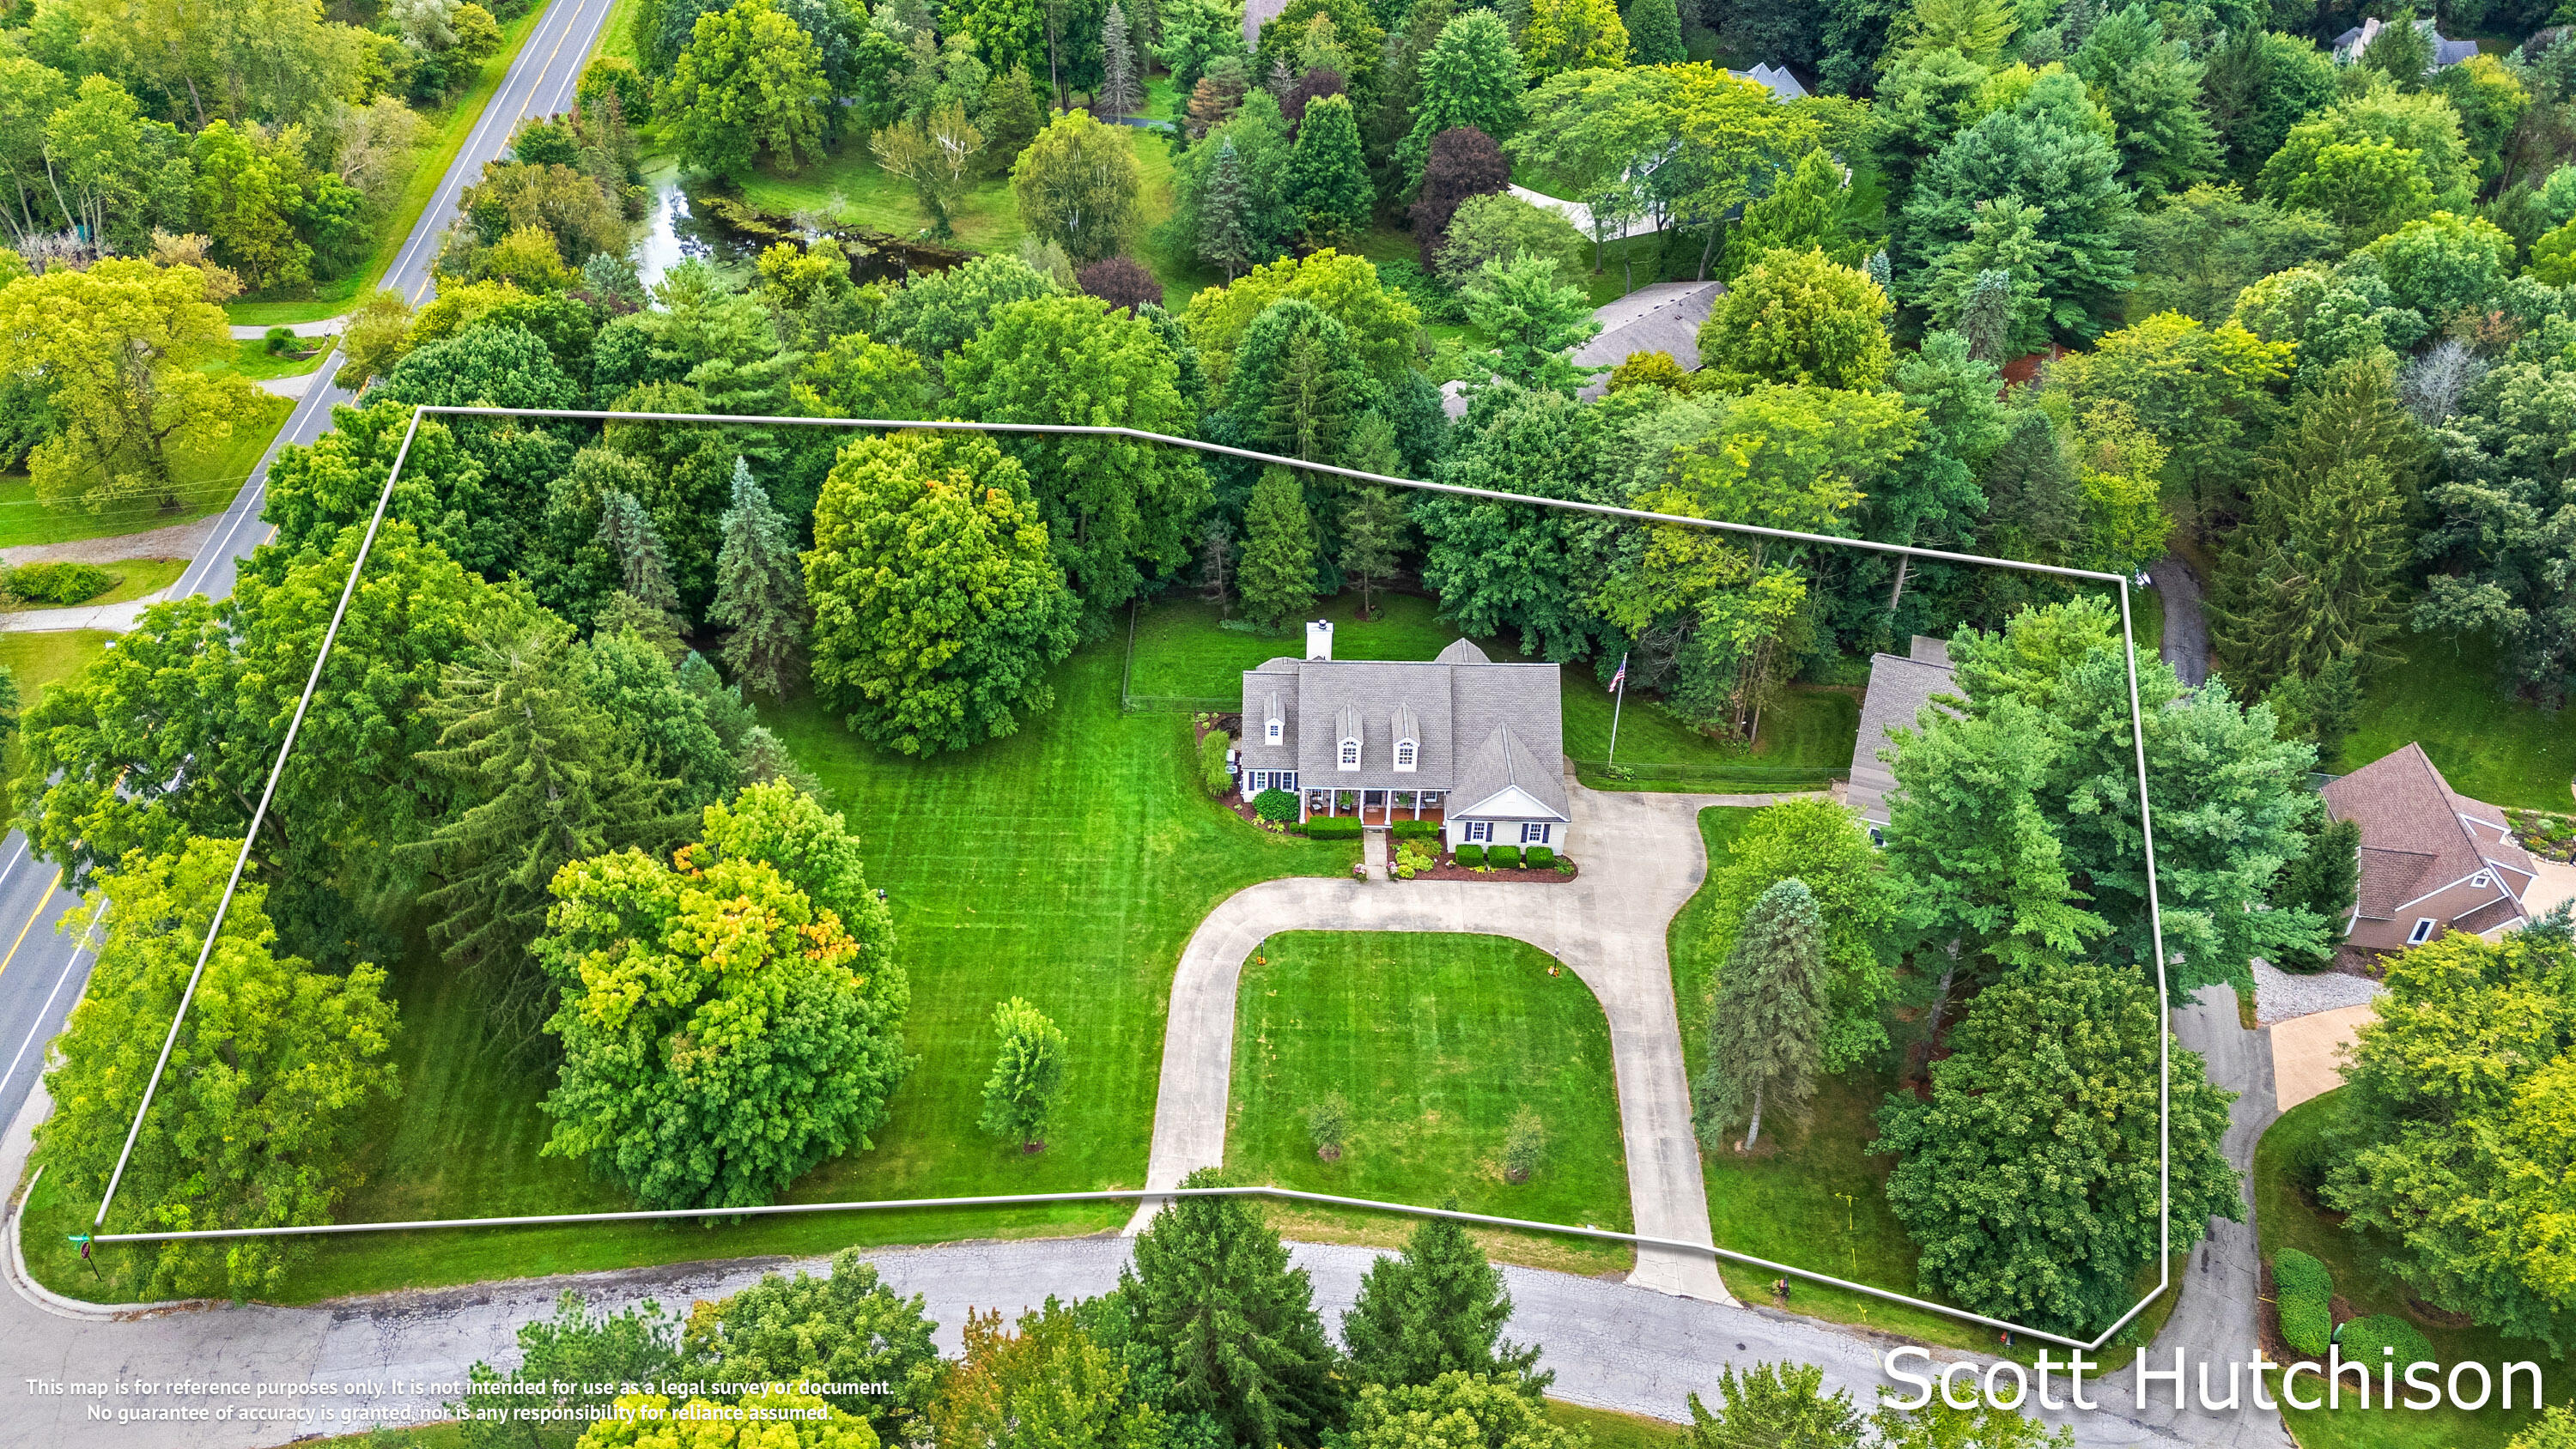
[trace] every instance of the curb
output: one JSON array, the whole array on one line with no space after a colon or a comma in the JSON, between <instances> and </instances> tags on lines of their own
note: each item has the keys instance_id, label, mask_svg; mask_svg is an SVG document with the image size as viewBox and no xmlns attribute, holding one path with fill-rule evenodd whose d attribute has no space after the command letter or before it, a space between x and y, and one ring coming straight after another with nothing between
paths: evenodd
<instances>
[{"instance_id":1,"label":"curb","mask_svg":"<svg viewBox=\"0 0 2576 1449\"><path fill-rule=\"evenodd\" d=\"M23 1254L22 1223L24 1205L45 1172L41 1165L15 1191L5 1207L6 1272L11 1288L28 1304L55 1317L86 1322L119 1322L215 1306L217 1300L191 1299L145 1305L103 1305L72 1298L44 1287L29 1274ZM40 1080L26 1099L17 1119L9 1124L0 1153L0 1166L22 1166L31 1147L33 1126L51 1113L51 1100Z\"/></svg>"}]
</instances>

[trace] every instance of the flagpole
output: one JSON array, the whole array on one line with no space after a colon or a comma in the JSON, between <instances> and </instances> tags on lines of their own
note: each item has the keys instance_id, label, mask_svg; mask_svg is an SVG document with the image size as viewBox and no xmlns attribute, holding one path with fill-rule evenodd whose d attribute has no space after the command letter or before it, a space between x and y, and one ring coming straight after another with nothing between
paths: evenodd
<instances>
[{"instance_id":1,"label":"flagpole","mask_svg":"<svg viewBox=\"0 0 2576 1449\"><path fill-rule=\"evenodd\" d=\"M1614 683L1617 687L1614 693L1614 714L1605 766L1615 764L1615 751L1620 715L1624 702L1624 688L1627 663L1627 655L1623 653L1623 658L1614 678Z\"/></svg>"}]
</instances>

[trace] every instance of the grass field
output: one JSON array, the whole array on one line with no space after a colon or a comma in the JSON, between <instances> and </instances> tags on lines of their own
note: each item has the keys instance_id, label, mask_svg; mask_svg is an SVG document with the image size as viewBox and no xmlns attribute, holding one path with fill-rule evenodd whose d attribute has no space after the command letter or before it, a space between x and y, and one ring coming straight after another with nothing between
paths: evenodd
<instances>
[{"instance_id":1,"label":"grass field","mask_svg":"<svg viewBox=\"0 0 2576 1449\"><path fill-rule=\"evenodd\" d=\"M1896 1159L1862 1151L1877 1134L1871 1116L1896 1084L1891 1076L1864 1068L1824 1080L1803 1123L1765 1121L1765 1135L1775 1139L1769 1154L1744 1155L1728 1150L1701 1154L1715 1242L1723 1248L1919 1297L1915 1247L1885 1200L1885 1183ZM1998 1353L1995 1333L1947 1317L1842 1290L1794 1280L1788 1306L1792 1311L1956 1348ZM1695 1078L1702 1067L1717 959L1703 946L1714 905L1704 888L1677 914L1667 936L1687 1067ZM1754 813L1749 809L1710 808L1699 815L1713 875ZM1772 1303L1773 1272L1721 1263L1729 1288L1747 1302ZM2177 1295L2167 1293L2115 1341L2115 1346L2147 1342L2170 1314ZM2010 1351L2017 1357L2033 1352L2026 1341ZM2141 1277L2140 1292L2154 1285L2151 1271Z\"/></svg>"},{"instance_id":2,"label":"grass field","mask_svg":"<svg viewBox=\"0 0 2576 1449\"><path fill-rule=\"evenodd\" d=\"M0 660L15 676L23 704L32 705L41 690L72 674L102 653L114 635L105 631L81 630L32 633L0 633Z\"/></svg>"},{"instance_id":3,"label":"grass field","mask_svg":"<svg viewBox=\"0 0 2576 1449\"><path fill-rule=\"evenodd\" d=\"M239 491L294 408L290 400L263 395L262 413L236 423L228 439L203 455L183 461L177 471L178 506L165 508L150 500L111 504L95 512L79 504L55 507L39 497L26 473L0 474L0 547L57 543L137 532L191 521L222 510Z\"/></svg>"},{"instance_id":4,"label":"grass field","mask_svg":"<svg viewBox=\"0 0 2576 1449\"><path fill-rule=\"evenodd\" d=\"M2484 1327L2455 1327L2413 1311L2411 1292L2385 1268L2383 1245L2371 1234L2348 1229L2300 1193L2286 1168L2301 1144L2330 1129L2339 1108L2339 1089L2294 1107L2269 1128L2256 1149L2254 1190L2259 1241L2266 1260L2284 1248L2298 1248L2321 1259L2333 1275L2335 1292L2358 1314L2393 1313L2422 1330L2443 1365L2474 1359L2494 1371L2502 1362L2539 1361L2554 1404L2568 1402L2565 1375L2539 1342L2508 1338ZM2418 1412L2385 1412L2375 1403L2369 1408L2301 1410L2284 1406L2283 1416L2304 1449L2499 1449L2535 1417L2529 1409L2504 1410L2496 1402L2475 1413L2445 1406ZM2301 1394L2315 1392L2309 1380Z\"/></svg>"},{"instance_id":5,"label":"grass field","mask_svg":"<svg viewBox=\"0 0 2576 1449\"><path fill-rule=\"evenodd\" d=\"M381 224L368 261L341 278L316 285L313 296L305 299L236 301L225 306L231 324L263 327L321 320L341 314L360 293L377 286L425 210L545 7L540 3L502 26L502 44L496 53L484 61L478 80L447 109L425 116L414 172Z\"/></svg>"},{"instance_id":6,"label":"grass field","mask_svg":"<svg viewBox=\"0 0 2576 1449\"><path fill-rule=\"evenodd\" d=\"M166 589L185 571L188 561L184 559L134 559L103 565L115 581L112 587L92 598L80 601L80 606L115 604L141 599ZM19 603L0 608L0 612L14 612L57 606L37 603Z\"/></svg>"},{"instance_id":7,"label":"grass field","mask_svg":"<svg viewBox=\"0 0 2576 1449\"><path fill-rule=\"evenodd\" d=\"M236 357L206 365L201 370L214 375L235 373L255 382L309 373L320 365L324 355L320 349L328 339L308 339L303 345L313 348L312 355L302 358L269 353L265 338L236 339Z\"/></svg>"},{"instance_id":8,"label":"grass field","mask_svg":"<svg viewBox=\"0 0 2576 1449\"><path fill-rule=\"evenodd\" d=\"M913 993L906 1039L919 1060L874 1148L819 1167L792 1187L789 1201L816 1202L1141 1186L1158 1078L1170 977L1186 937L1218 900L1257 880L1301 874L1346 875L1357 847L1256 832L1198 792L1186 718L1118 711L1123 640L1087 647L1057 672L1058 705L1010 738L964 754L922 762L885 755L855 740L824 709L800 702L770 720L830 789L863 840L871 882L888 890ZM549 1126L537 1107L547 1083L511 1069L488 1048L482 1014L447 970L416 949L393 978L404 1027L396 1049L403 1094L367 1126L362 1185L337 1216L344 1221L511 1215L629 1207L622 1193L578 1164L537 1156ZM298 1302L381 1289L748 1254L827 1252L853 1242L903 1242L1095 1231L1123 1220L1132 1208L1116 1202L1054 1209L799 1215L718 1227L601 1226L431 1232L325 1240L283 1296ZM1064 1027L1076 1050L1046 1152L1030 1159L975 1128L994 1047L988 1019L996 1000L1026 997ZM40 1185L28 1242L38 1276L66 1291L103 1291L60 1245L70 1212Z\"/></svg>"},{"instance_id":9,"label":"grass field","mask_svg":"<svg viewBox=\"0 0 2576 1449\"><path fill-rule=\"evenodd\" d=\"M2417 634L2397 640L2406 662L2385 668L2368 689L2356 731L2345 741L2337 768L2349 772L2411 742L2419 742L2456 791L2493 804L2566 811L2576 804L2569 786L2576 777L2576 718L2514 698L2497 676L2494 647L2476 639Z\"/></svg>"},{"instance_id":10,"label":"grass field","mask_svg":"<svg viewBox=\"0 0 2576 1449\"><path fill-rule=\"evenodd\" d=\"M1626 1230L1631 1220L1606 1020L1598 1004L1573 972L1549 976L1551 958L1534 947L1504 937L1423 933L1319 932L1273 936L1244 970L1238 996L1226 1165L1232 1180L1434 1207L1451 1197L1466 1211ZM1629 1268L1634 1256L1624 1246L1542 1235L1478 1235L1498 1258L1588 1273ZM1272 1220L1302 1225L1309 1219L1340 1219L1337 1237L1399 1245L1416 1224L1397 1215L1343 1214L1274 1202ZM1523 1184L1506 1181L1502 1154L1511 1119L1524 1104L1538 1111L1548 1146L1539 1168ZM1339 1161L1322 1162L1310 1137L1306 1112L1332 1092L1349 1104L1348 1143Z\"/></svg>"},{"instance_id":11,"label":"grass field","mask_svg":"<svg viewBox=\"0 0 2576 1449\"><path fill-rule=\"evenodd\" d=\"M1614 702L1589 664L1573 664L1560 672L1564 749L1577 760L1583 783L1605 788L1806 788L1847 769L1858 727L1858 697L1841 690L1795 688L1765 714L1760 738L1751 750L1712 740L1642 695L1631 697L1620 716L1616 762L1638 777L1627 782L1603 777L1600 767L1608 752ZM1302 627L1276 633L1221 627L1216 606L1193 599L1156 604L1139 615L1128 692L1142 698L1207 702L1199 707L1229 711L1240 703L1240 673L1276 656L1303 657ZM1360 622L1357 595L1348 593L1318 603L1312 614L1335 621L1334 655L1344 659L1429 659L1459 635L1436 615L1435 601L1415 595L1380 594L1378 619ZM1499 641L1481 641L1496 660L1521 659L1517 649Z\"/></svg>"}]
</instances>

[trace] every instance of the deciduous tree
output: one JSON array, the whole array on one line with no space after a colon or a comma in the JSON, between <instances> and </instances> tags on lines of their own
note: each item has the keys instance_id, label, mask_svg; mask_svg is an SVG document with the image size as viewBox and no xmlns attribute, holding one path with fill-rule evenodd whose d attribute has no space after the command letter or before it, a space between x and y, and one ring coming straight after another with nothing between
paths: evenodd
<instances>
[{"instance_id":1,"label":"deciduous tree","mask_svg":"<svg viewBox=\"0 0 2576 1449\"><path fill-rule=\"evenodd\" d=\"M1354 1449L1416 1449L1420 1446L1464 1440L1497 1449L1584 1449L1590 1442L1584 1431L1558 1426L1515 1379L1452 1371L1429 1380L1393 1385L1363 1384L1353 1402L1351 1426L1344 1441Z\"/></svg>"},{"instance_id":2,"label":"deciduous tree","mask_svg":"<svg viewBox=\"0 0 2576 1449\"><path fill-rule=\"evenodd\" d=\"M932 1337L938 1325L928 1317L922 1295L905 1298L884 1283L876 1266L855 1246L834 1254L828 1277L766 1273L758 1282L715 1301L697 1303L687 1319L680 1346L687 1366L707 1379L736 1383L785 1382L836 1388L824 1397L836 1407L868 1418L886 1442L897 1442L930 1406L943 1368ZM870 1385L887 1385L887 1392L864 1391Z\"/></svg>"},{"instance_id":3,"label":"deciduous tree","mask_svg":"<svg viewBox=\"0 0 2576 1449\"><path fill-rule=\"evenodd\" d=\"M1510 31L1497 13L1472 8L1449 22L1419 63L1421 97L1410 133L1399 149L1399 169L1409 186L1420 176L1433 138L1453 128L1473 127L1499 142L1509 139L1521 123L1526 76Z\"/></svg>"},{"instance_id":4,"label":"deciduous tree","mask_svg":"<svg viewBox=\"0 0 2576 1449\"><path fill-rule=\"evenodd\" d=\"M1701 328L1698 345L1703 363L1716 370L1721 387L1742 388L1768 382L1866 391L1884 383L1893 355L1884 321L1892 307L1885 292L1861 270L1831 262L1820 249L1770 252L1739 278Z\"/></svg>"},{"instance_id":5,"label":"deciduous tree","mask_svg":"<svg viewBox=\"0 0 2576 1449\"><path fill-rule=\"evenodd\" d=\"M763 158L787 172L821 155L825 107L831 98L816 42L771 0L738 0L727 10L702 14L662 93L662 111L685 160L696 167L726 175L741 175Z\"/></svg>"},{"instance_id":6,"label":"deciduous tree","mask_svg":"<svg viewBox=\"0 0 2576 1449\"><path fill-rule=\"evenodd\" d=\"M1627 64L1630 38L1613 0L1532 0L1528 18L1520 33L1520 48L1527 74L1535 82L1566 71L1590 69L1614 69Z\"/></svg>"},{"instance_id":7,"label":"deciduous tree","mask_svg":"<svg viewBox=\"0 0 2576 1449\"><path fill-rule=\"evenodd\" d=\"M107 1224L110 1231L281 1227L326 1222L355 1179L351 1163L373 1104L397 1092L389 1053L397 1015L380 966L361 962L341 976L276 951L262 885L246 879L234 893L187 1015L176 1015L232 869L238 841L192 838L173 854L126 856L66 923L73 930L97 929L102 939L88 989L72 1013L45 1081L55 1112L36 1129L37 1154L61 1188L83 1204L104 1195L173 1018L180 1022L151 1112L145 1115ZM277 1291L295 1257L292 1239L254 1238L230 1243L168 1242L144 1250L148 1265L134 1288L149 1298L212 1292L244 1297Z\"/></svg>"},{"instance_id":8,"label":"deciduous tree","mask_svg":"<svg viewBox=\"0 0 2576 1449\"><path fill-rule=\"evenodd\" d=\"M1025 1153L1043 1147L1043 1135L1064 1077L1067 1043L1063 1031L1032 1005L1016 997L996 1006L991 1020L999 1041L996 1058L984 1088L984 1110L979 1124L985 1132L1019 1145Z\"/></svg>"},{"instance_id":9,"label":"deciduous tree","mask_svg":"<svg viewBox=\"0 0 2576 1449\"><path fill-rule=\"evenodd\" d=\"M734 804L707 806L702 839L665 860L633 850L572 861L553 881L546 931L531 948L563 995L546 1029L562 1042L563 1066L543 1106L555 1124L544 1153L588 1161L654 1207L763 1205L811 1165L870 1143L887 1119L886 1102L909 1068L900 1028L909 995L885 905L866 890L854 841L839 818L783 783L748 788Z\"/></svg>"},{"instance_id":10,"label":"deciduous tree","mask_svg":"<svg viewBox=\"0 0 2576 1449\"><path fill-rule=\"evenodd\" d=\"M1051 1297L1042 1308L1023 1312L1011 1332L1004 1332L1000 1310L970 1315L963 1329L963 1353L927 1410L928 1442L940 1445L996 1445L1035 1440L1069 1449L1153 1449L1168 1442L1168 1419L1145 1398L1126 1359L1099 1340L1085 1323L1085 1306L1066 1307Z\"/></svg>"},{"instance_id":11,"label":"deciduous tree","mask_svg":"<svg viewBox=\"0 0 2576 1449\"><path fill-rule=\"evenodd\" d=\"M1142 176L1125 128L1101 124L1083 110L1059 114L1020 155L1012 168L1012 183L1023 219L1036 234L1060 245L1077 265L1117 254L1136 223Z\"/></svg>"},{"instance_id":12,"label":"deciduous tree","mask_svg":"<svg viewBox=\"0 0 2576 1449\"><path fill-rule=\"evenodd\" d=\"M819 691L860 735L912 755L964 748L1016 731L1022 714L1050 708L1054 696L1044 674L1074 646L1078 607L1051 552L1050 534L1019 465L980 436L913 433L856 440L834 466L817 505L815 547L804 558L808 597L814 610L813 673Z\"/></svg>"},{"instance_id":13,"label":"deciduous tree","mask_svg":"<svg viewBox=\"0 0 2576 1449\"><path fill-rule=\"evenodd\" d=\"M1483 358L1499 378L1526 388L1572 393L1594 375L1565 355L1598 334L1602 325L1593 317L1588 298L1579 288L1561 283L1555 263L1541 256L1519 255L1508 261L1485 261L1463 293L1470 320L1494 342L1494 349Z\"/></svg>"},{"instance_id":14,"label":"deciduous tree","mask_svg":"<svg viewBox=\"0 0 2576 1449\"><path fill-rule=\"evenodd\" d=\"M1981 992L1949 1039L1950 1054L1932 1065L1930 1098L1895 1093L1877 1115L1881 1136L1869 1149L1900 1156L1887 1188L1890 1204L1919 1249L1919 1287L1982 1312L2067 1333L2096 1332L2131 1304L2134 1274L2158 1254L2160 1154L2168 1152L2173 1246L2186 1249L2205 1233L2208 1218L2242 1215L2237 1174L2220 1151L2232 1095L2208 1083L2198 1054L2170 1045L2170 1106L2158 1111L2160 1017L2152 986L2132 968L2037 957Z\"/></svg>"}]
</instances>

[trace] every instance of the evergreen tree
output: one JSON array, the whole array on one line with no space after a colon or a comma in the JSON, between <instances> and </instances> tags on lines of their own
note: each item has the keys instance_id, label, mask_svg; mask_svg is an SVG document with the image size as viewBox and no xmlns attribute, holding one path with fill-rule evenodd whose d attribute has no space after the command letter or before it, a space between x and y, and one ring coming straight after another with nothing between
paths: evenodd
<instances>
[{"instance_id":1,"label":"evergreen tree","mask_svg":"<svg viewBox=\"0 0 2576 1449\"><path fill-rule=\"evenodd\" d=\"M1673 0L1631 0L1625 18L1634 63L1641 65L1682 64L1688 59L1682 36L1678 11Z\"/></svg>"},{"instance_id":2,"label":"evergreen tree","mask_svg":"<svg viewBox=\"0 0 2576 1449\"><path fill-rule=\"evenodd\" d=\"M799 792L828 803L830 793L813 774L802 766L775 733L764 726L754 725L746 732L736 759L739 784L745 787L783 780Z\"/></svg>"},{"instance_id":3,"label":"evergreen tree","mask_svg":"<svg viewBox=\"0 0 2576 1449\"><path fill-rule=\"evenodd\" d=\"M1535 1399L1553 1379L1553 1373L1533 1373L1541 1350L1513 1344L1500 1337L1513 1309L1501 1275L1455 1220L1429 1218L1416 1227L1400 1257L1377 1259L1362 1280L1354 1307L1341 1317L1342 1333L1355 1375L1364 1382L1387 1386L1427 1384L1446 1372L1511 1377L1517 1389Z\"/></svg>"},{"instance_id":4,"label":"evergreen tree","mask_svg":"<svg viewBox=\"0 0 2576 1449\"><path fill-rule=\"evenodd\" d=\"M2385 358L2366 355L2335 365L2316 388L2303 390L2285 428L2265 454L2243 524L2229 539L2212 593L2212 637L2228 678L2252 698L2288 678L2312 683L2329 664L2342 659L2357 671L2393 656L2383 645L2399 624L2398 585L2408 554L2401 481L2418 456L2414 427L2400 406Z\"/></svg>"},{"instance_id":5,"label":"evergreen tree","mask_svg":"<svg viewBox=\"0 0 2576 1449\"><path fill-rule=\"evenodd\" d=\"M781 698L802 678L806 611L803 575L789 527L752 475L747 460L737 456L732 480L732 507L722 516L717 595L709 611L709 622L732 629L723 649L724 662L745 688Z\"/></svg>"},{"instance_id":6,"label":"evergreen tree","mask_svg":"<svg viewBox=\"0 0 2576 1449\"><path fill-rule=\"evenodd\" d=\"M1720 972L1709 1030L1707 1065L1695 1095L1695 1126L1704 1146L1718 1149L1740 1119L1747 1122L1744 1149L1756 1146L1766 1100L1798 1111L1812 1093L1823 1056L1827 965L1823 924L1815 895L1794 876L1770 887L1751 907Z\"/></svg>"},{"instance_id":7,"label":"evergreen tree","mask_svg":"<svg viewBox=\"0 0 2576 1449\"><path fill-rule=\"evenodd\" d=\"M1014 66L992 74L984 92L980 119L984 140L987 170L1006 172L1043 127L1044 119L1027 72L1024 66Z\"/></svg>"},{"instance_id":8,"label":"evergreen tree","mask_svg":"<svg viewBox=\"0 0 2576 1449\"><path fill-rule=\"evenodd\" d=\"M1200 233L1196 240L1200 253L1223 268L1230 285L1239 271L1256 261L1250 199L1241 158L1231 137L1221 137L1200 208ZM1210 83L1203 77L1202 88Z\"/></svg>"},{"instance_id":9,"label":"evergreen tree","mask_svg":"<svg viewBox=\"0 0 2576 1449\"><path fill-rule=\"evenodd\" d=\"M1133 42L1127 14L1121 0L1111 0L1102 24L1102 77L1095 100L1111 118L1123 118L1133 113L1141 106L1143 98L1137 67L1137 49Z\"/></svg>"},{"instance_id":10,"label":"evergreen tree","mask_svg":"<svg viewBox=\"0 0 2576 1449\"><path fill-rule=\"evenodd\" d=\"M478 640L442 673L438 692L422 709L440 728L438 747L418 759L454 783L460 808L423 843L443 881L419 898L435 914L429 933L448 958L487 978L483 994L496 1025L513 1048L528 1045L553 1007L543 974L535 970L525 949L545 927L550 884L563 865L627 844L654 844L686 827L684 819L665 813L673 782L653 777L619 725L584 696L566 632L550 622L521 625L504 634Z\"/></svg>"},{"instance_id":11,"label":"evergreen tree","mask_svg":"<svg viewBox=\"0 0 2576 1449\"><path fill-rule=\"evenodd\" d=\"M1375 198L1360 145L1356 114L1347 95L1327 95L1310 102L1298 130L1288 169L1287 200L1297 209L1309 247L1320 248L1360 236L1368 227Z\"/></svg>"},{"instance_id":12,"label":"evergreen tree","mask_svg":"<svg viewBox=\"0 0 2576 1449\"><path fill-rule=\"evenodd\" d=\"M1341 516L1343 542L1338 561L1344 575L1358 582L1363 594L1362 617L1372 616L1372 584L1393 574L1401 553L1407 528L1405 506L1391 489L1381 486L1360 486L1352 489Z\"/></svg>"},{"instance_id":13,"label":"evergreen tree","mask_svg":"<svg viewBox=\"0 0 2576 1449\"><path fill-rule=\"evenodd\" d=\"M1306 1270L1289 1268L1286 1248L1249 1199L1210 1195L1171 1200L1135 1240L1132 1265L1122 1269L1115 1297L1126 1316L1129 1340L1168 1380L1162 1403L1168 1411L1201 1418L1209 1429L1240 1446L1312 1445L1335 1417L1334 1352L1325 1338ZM1183 1181L1186 1188L1222 1185L1215 1170L1202 1168Z\"/></svg>"},{"instance_id":14,"label":"evergreen tree","mask_svg":"<svg viewBox=\"0 0 2576 1449\"><path fill-rule=\"evenodd\" d=\"M996 1006L992 1021L1000 1040L995 1061L984 1088L984 1111L979 1125L985 1132L1020 1144L1025 1153L1043 1147L1043 1133L1064 1076L1066 1037L1059 1027L1027 1002L1016 997Z\"/></svg>"},{"instance_id":15,"label":"evergreen tree","mask_svg":"<svg viewBox=\"0 0 2576 1449\"><path fill-rule=\"evenodd\" d=\"M1276 628L1302 613L1315 597L1315 543L1313 526L1300 481L1286 469L1275 465L1264 467L1247 506L1247 541L1238 572L1238 589L1247 617Z\"/></svg>"},{"instance_id":16,"label":"evergreen tree","mask_svg":"<svg viewBox=\"0 0 2576 1449\"><path fill-rule=\"evenodd\" d=\"M1287 338L1281 363L1269 381L1269 397L1261 409L1256 436L1265 445L1309 461L1328 461L1336 456L1358 400L1354 366L1329 354L1319 329L1298 331Z\"/></svg>"},{"instance_id":17,"label":"evergreen tree","mask_svg":"<svg viewBox=\"0 0 2576 1449\"><path fill-rule=\"evenodd\" d=\"M619 591L602 609L596 627L603 629L629 628L674 653L685 626L681 600L672 581L668 557L653 522L633 495L615 489L603 493L597 545L618 563L622 582Z\"/></svg>"}]
</instances>

